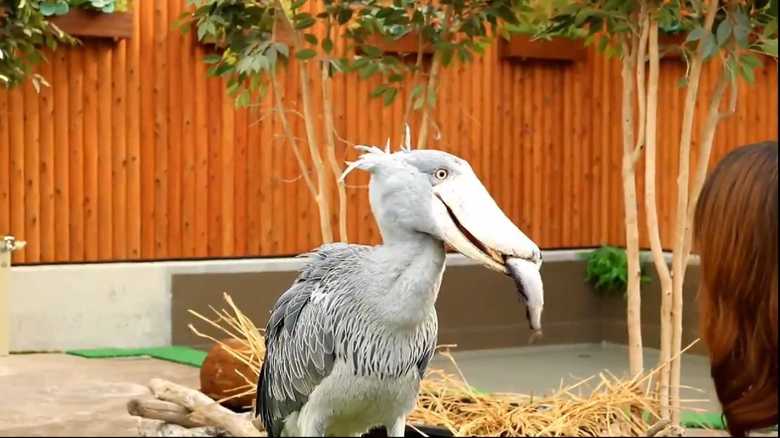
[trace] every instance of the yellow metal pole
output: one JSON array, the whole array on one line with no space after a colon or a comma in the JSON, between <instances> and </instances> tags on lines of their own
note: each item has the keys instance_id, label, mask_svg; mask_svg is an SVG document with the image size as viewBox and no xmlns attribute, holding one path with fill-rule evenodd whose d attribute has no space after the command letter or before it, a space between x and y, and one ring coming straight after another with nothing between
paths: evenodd
<instances>
[{"instance_id":1,"label":"yellow metal pole","mask_svg":"<svg viewBox=\"0 0 780 438\"><path fill-rule=\"evenodd\" d=\"M11 252L22 249L27 243L23 241L18 241L12 236L4 236L0 242L0 356L5 356L9 354L10 346L10 316L9 293L9 282L11 267Z\"/></svg>"}]
</instances>

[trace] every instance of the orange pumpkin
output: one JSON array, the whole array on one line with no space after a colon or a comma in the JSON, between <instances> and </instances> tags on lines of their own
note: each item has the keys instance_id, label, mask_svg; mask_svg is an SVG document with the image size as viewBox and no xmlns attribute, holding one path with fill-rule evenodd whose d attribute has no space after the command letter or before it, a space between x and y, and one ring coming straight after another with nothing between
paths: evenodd
<instances>
[{"instance_id":1,"label":"orange pumpkin","mask_svg":"<svg viewBox=\"0 0 780 438\"><path fill-rule=\"evenodd\" d=\"M250 378L254 375L250 368L232 355L220 344L215 344L210 350L201 367L200 376L201 392L216 400L233 395L239 392L234 389L243 386L247 383L238 372ZM222 405L233 410L244 411L251 408L254 398L252 394L224 401ZM248 346L242 341L234 339L223 339L223 343L234 350L241 351L249 351Z\"/></svg>"}]
</instances>

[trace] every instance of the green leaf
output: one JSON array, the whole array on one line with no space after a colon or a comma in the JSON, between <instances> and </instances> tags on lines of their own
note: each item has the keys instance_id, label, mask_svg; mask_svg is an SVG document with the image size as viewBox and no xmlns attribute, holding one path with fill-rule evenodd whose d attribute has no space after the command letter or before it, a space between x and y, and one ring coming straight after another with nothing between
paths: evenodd
<instances>
[{"instance_id":1,"label":"green leaf","mask_svg":"<svg viewBox=\"0 0 780 438\"><path fill-rule=\"evenodd\" d=\"M211 54L204 56L203 61L206 64L214 64L218 63L222 60L222 56L220 55L214 54Z\"/></svg>"},{"instance_id":2,"label":"green leaf","mask_svg":"<svg viewBox=\"0 0 780 438\"><path fill-rule=\"evenodd\" d=\"M412 89L411 94L411 98L415 98L421 95L424 89L424 88L423 84L418 84Z\"/></svg>"},{"instance_id":3,"label":"green leaf","mask_svg":"<svg viewBox=\"0 0 780 438\"><path fill-rule=\"evenodd\" d=\"M296 30L300 30L308 28L315 24L315 19L309 14L298 14L300 15L304 15L306 16L301 18L294 21L294 27Z\"/></svg>"},{"instance_id":4,"label":"green leaf","mask_svg":"<svg viewBox=\"0 0 780 438\"><path fill-rule=\"evenodd\" d=\"M711 57L716 53L718 46L715 38L712 33L706 33L701 42L699 50L704 59L707 59Z\"/></svg>"},{"instance_id":5,"label":"green leaf","mask_svg":"<svg viewBox=\"0 0 780 438\"><path fill-rule=\"evenodd\" d=\"M733 30L734 36L737 43L740 47L745 48L749 47L748 37L751 28L750 21L746 14L740 9L734 13L735 22Z\"/></svg>"},{"instance_id":6,"label":"green leaf","mask_svg":"<svg viewBox=\"0 0 780 438\"><path fill-rule=\"evenodd\" d=\"M309 33L305 33L303 36L305 41L312 45L316 45L318 44L318 40L316 36L314 35Z\"/></svg>"},{"instance_id":7,"label":"green leaf","mask_svg":"<svg viewBox=\"0 0 780 438\"><path fill-rule=\"evenodd\" d=\"M343 25L349 21L353 14L352 10L348 8L343 8L339 10L339 12L337 18L339 25Z\"/></svg>"},{"instance_id":8,"label":"green leaf","mask_svg":"<svg viewBox=\"0 0 780 438\"><path fill-rule=\"evenodd\" d=\"M380 57L382 54L382 50L379 48L375 46L366 44L361 46L361 50L368 56L374 58Z\"/></svg>"},{"instance_id":9,"label":"green leaf","mask_svg":"<svg viewBox=\"0 0 780 438\"><path fill-rule=\"evenodd\" d=\"M388 106L392 104L398 92L398 88L388 88L384 93L384 106Z\"/></svg>"},{"instance_id":10,"label":"green leaf","mask_svg":"<svg viewBox=\"0 0 780 438\"><path fill-rule=\"evenodd\" d=\"M403 75L398 73L394 73L389 76L388 79L389 82L399 82L403 81L404 77Z\"/></svg>"},{"instance_id":11,"label":"green leaf","mask_svg":"<svg viewBox=\"0 0 780 438\"><path fill-rule=\"evenodd\" d=\"M739 61L741 64L745 64L752 68L762 67L763 65L759 58L754 55L750 54L747 54L740 56Z\"/></svg>"},{"instance_id":12,"label":"green leaf","mask_svg":"<svg viewBox=\"0 0 780 438\"><path fill-rule=\"evenodd\" d=\"M761 50L766 54L775 58L779 57L778 56L778 41L776 37L775 39L767 40L763 42L760 46Z\"/></svg>"},{"instance_id":13,"label":"green leaf","mask_svg":"<svg viewBox=\"0 0 780 438\"><path fill-rule=\"evenodd\" d=\"M698 26L688 33L688 35L685 41L686 43L700 40L705 34L705 31L703 27L699 26Z\"/></svg>"},{"instance_id":14,"label":"green leaf","mask_svg":"<svg viewBox=\"0 0 780 438\"><path fill-rule=\"evenodd\" d=\"M326 38L322 40L322 46L323 50L327 53L331 53L333 49L334 45L333 41L329 38Z\"/></svg>"},{"instance_id":15,"label":"green leaf","mask_svg":"<svg viewBox=\"0 0 780 438\"><path fill-rule=\"evenodd\" d=\"M717 28L716 33L717 44L722 47L728 39L731 34L732 30L731 24L728 19L724 19Z\"/></svg>"},{"instance_id":16,"label":"green leaf","mask_svg":"<svg viewBox=\"0 0 780 438\"><path fill-rule=\"evenodd\" d=\"M373 63L369 63L363 67L358 70L358 72L359 76L363 79L367 79L378 71L379 67L377 64Z\"/></svg>"},{"instance_id":17,"label":"green leaf","mask_svg":"<svg viewBox=\"0 0 780 438\"><path fill-rule=\"evenodd\" d=\"M754 83L755 79L753 68L745 64L740 64L739 74L750 84Z\"/></svg>"},{"instance_id":18,"label":"green leaf","mask_svg":"<svg viewBox=\"0 0 780 438\"><path fill-rule=\"evenodd\" d=\"M423 107L424 103L424 99L421 95L420 97L414 100L413 109L415 110L419 110Z\"/></svg>"},{"instance_id":19,"label":"green leaf","mask_svg":"<svg viewBox=\"0 0 780 438\"><path fill-rule=\"evenodd\" d=\"M316 51L312 49L303 49L296 52L296 58L300 60L307 60L312 58L316 55Z\"/></svg>"},{"instance_id":20,"label":"green leaf","mask_svg":"<svg viewBox=\"0 0 780 438\"><path fill-rule=\"evenodd\" d=\"M602 52L606 49L609 42L609 37L606 35L602 35L600 38L599 43L598 50Z\"/></svg>"},{"instance_id":21,"label":"green leaf","mask_svg":"<svg viewBox=\"0 0 780 438\"><path fill-rule=\"evenodd\" d=\"M242 108L247 107L250 103L250 96L249 91L245 90L239 94L236 99L235 104L238 108Z\"/></svg>"},{"instance_id":22,"label":"green leaf","mask_svg":"<svg viewBox=\"0 0 780 438\"><path fill-rule=\"evenodd\" d=\"M378 97L384 94L385 92L389 87L383 84L378 86L371 91L370 96L371 97L373 98Z\"/></svg>"}]
</instances>

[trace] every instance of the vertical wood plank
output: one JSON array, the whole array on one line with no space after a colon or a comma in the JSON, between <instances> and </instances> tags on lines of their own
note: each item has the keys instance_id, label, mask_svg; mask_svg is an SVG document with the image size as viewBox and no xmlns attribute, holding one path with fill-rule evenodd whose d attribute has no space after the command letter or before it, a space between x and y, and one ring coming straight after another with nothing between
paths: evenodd
<instances>
[{"instance_id":1,"label":"vertical wood plank","mask_svg":"<svg viewBox=\"0 0 780 438\"><path fill-rule=\"evenodd\" d=\"M167 56L169 61L167 83L168 102L167 116L168 136L167 140L168 154L167 182L168 188L166 205L168 210L167 253L167 258L181 258L183 242L182 235L182 176L184 169L182 169L182 150L188 146L182 142L183 108L182 103L184 87L189 85L183 81L183 64L180 60L183 35L169 24L169 33L166 38L168 51ZM173 0L169 0L167 4L167 15L172 21L179 15L184 2Z\"/></svg>"},{"instance_id":2,"label":"vertical wood plank","mask_svg":"<svg viewBox=\"0 0 780 438\"><path fill-rule=\"evenodd\" d=\"M171 26L168 20L168 5L163 1L155 1L154 6L154 49L155 53L154 62L154 80L153 84L154 106L154 144L155 162L154 167L155 243L155 257L159 259L165 259L169 257L168 246L168 226L169 220L168 197L168 173L169 133L168 118L171 108L169 104L168 93L170 84L168 76L169 66L166 47Z\"/></svg>"},{"instance_id":3,"label":"vertical wood plank","mask_svg":"<svg viewBox=\"0 0 780 438\"><path fill-rule=\"evenodd\" d=\"M128 138L127 123L127 41L121 41L110 58L112 62L111 70L113 77L111 93L112 108L111 113L112 118L111 127L111 153L112 159L111 188L112 246L113 260L128 260L127 198L128 194L127 155L127 142Z\"/></svg>"},{"instance_id":4,"label":"vertical wood plank","mask_svg":"<svg viewBox=\"0 0 780 438\"><path fill-rule=\"evenodd\" d=\"M40 236L40 173L39 175L41 142L40 135L40 109L38 95L28 80L23 87L25 109L24 114L24 152L25 180L24 188L25 232L23 239L28 242L25 250L27 263L36 263L40 261L40 251L41 247Z\"/></svg>"},{"instance_id":5,"label":"vertical wood plank","mask_svg":"<svg viewBox=\"0 0 780 438\"><path fill-rule=\"evenodd\" d=\"M99 44L97 48L98 70L98 100L97 104L98 158L97 162L98 176L98 196L97 200L98 208L97 222L98 226L98 259L103 260L111 260L113 252L113 227L112 192L113 182L112 173L113 161L112 156L115 151L112 150L112 113L114 109L111 91L112 63L112 55L111 50L106 44Z\"/></svg>"},{"instance_id":6,"label":"vertical wood plank","mask_svg":"<svg viewBox=\"0 0 780 438\"><path fill-rule=\"evenodd\" d=\"M209 254L209 169L209 140L208 112L207 108L210 88L206 79L206 70L201 62L202 52L199 48L196 52L197 62L194 67L195 81L197 85L193 91L195 102L195 185L196 189L195 196L195 209L196 213L194 221L196 243L194 255L202 258Z\"/></svg>"},{"instance_id":7,"label":"vertical wood plank","mask_svg":"<svg viewBox=\"0 0 780 438\"><path fill-rule=\"evenodd\" d=\"M82 50L75 49L70 51L69 62L69 82L68 86L69 94L69 175L70 197L69 208L70 248L70 261L81 261L85 259L86 255L85 224L85 212L86 201L84 187L85 176L84 159L85 146L84 127L84 54Z\"/></svg>"},{"instance_id":8,"label":"vertical wood plank","mask_svg":"<svg viewBox=\"0 0 780 438\"><path fill-rule=\"evenodd\" d=\"M247 255L255 256L261 254L261 223L262 219L260 203L260 189L262 177L262 171L260 157L261 123L266 123L261 118L269 98L265 98L258 106L251 108L247 113L248 132L247 137L247 191L246 195L247 209Z\"/></svg>"},{"instance_id":9,"label":"vertical wood plank","mask_svg":"<svg viewBox=\"0 0 780 438\"><path fill-rule=\"evenodd\" d=\"M11 234L21 240L25 240L25 210L26 206L25 199L25 149L24 114L26 110L23 93L21 87L17 87L9 92L9 107L13 109L8 115L10 130L10 145L11 149L10 158L11 181L14 181L10 188L10 203L12 207L10 211L10 222ZM12 252L12 263L23 263L27 261L26 250Z\"/></svg>"},{"instance_id":10,"label":"vertical wood plank","mask_svg":"<svg viewBox=\"0 0 780 438\"><path fill-rule=\"evenodd\" d=\"M211 78L208 82L209 95L208 118L208 206L208 256L220 256L222 252L222 215L221 186L222 182L221 171L221 121L223 88L220 80Z\"/></svg>"},{"instance_id":11,"label":"vertical wood plank","mask_svg":"<svg viewBox=\"0 0 780 438\"><path fill-rule=\"evenodd\" d=\"M269 96L262 108L269 112L264 112L260 126L259 138L253 147L260 162L260 172L259 176L260 182L257 193L259 209L258 214L259 228L259 250L261 254L272 254L273 245L272 239L274 214L273 210L273 200L271 191L274 186L273 159L273 152L275 148L274 135L277 115L271 112L273 96Z\"/></svg>"},{"instance_id":12,"label":"vertical wood plank","mask_svg":"<svg viewBox=\"0 0 780 438\"><path fill-rule=\"evenodd\" d=\"M134 34L139 36L126 43L129 47L127 51L127 84L126 95L127 112L126 116L127 136L127 163L126 167L127 179L126 223L127 235L127 253L129 259L134 260L140 259L142 254L142 232L141 167L141 114L142 91L140 78L141 70L141 8L139 2L132 2L135 12L133 16Z\"/></svg>"},{"instance_id":13,"label":"vertical wood plank","mask_svg":"<svg viewBox=\"0 0 780 438\"><path fill-rule=\"evenodd\" d=\"M55 233L54 162L54 93L51 87L45 87L40 90L39 96L40 112L39 126L40 132L40 162L38 171L40 183L40 261L45 263L55 261L55 244L57 239ZM42 75L46 78L53 78L52 64L45 63L40 66Z\"/></svg>"},{"instance_id":14,"label":"vertical wood plank","mask_svg":"<svg viewBox=\"0 0 780 438\"><path fill-rule=\"evenodd\" d=\"M85 196L84 201L85 231L85 260L90 261L97 261L100 255L99 244L100 237L99 232L99 167L99 135L95 120L100 124L98 105L98 89L99 85L98 70L98 54L95 46L89 46L85 48L84 67L85 71L84 92L84 123L89 123L89 127L84 129L84 190Z\"/></svg>"},{"instance_id":15,"label":"vertical wood plank","mask_svg":"<svg viewBox=\"0 0 780 438\"><path fill-rule=\"evenodd\" d=\"M222 189L220 206L222 219L221 230L221 250L219 254L223 256L234 256L234 235L235 225L234 221L235 205L234 191L235 183L234 141L235 127L233 100L228 96L223 96L222 111L222 124L220 149L221 157L221 185Z\"/></svg>"},{"instance_id":16,"label":"vertical wood plank","mask_svg":"<svg viewBox=\"0 0 780 438\"><path fill-rule=\"evenodd\" d=\"M155 59L163 54L155 49L155 11L152 2L137 2L140 10L141 44L141 51L144 55L139 61L141 84L141 96L140 109L141 123L140 150L141 188L140 192L142 212L141 223L141 257L145 259L153 259L157 256L156 249L156 217L158 213L156 208L155 195L157 185L155 181L155 170L156 162L155 145L156 133L155 114L161 111L156 106L155 65Z\"/></svg>"},{"instance_id":17,"label":"vertical wood plank","mask_svg":"<svg viewBox=\"0 0 780 438\"><path fill-rule=\"evenodd\" d=\"M233 240L233 256L239 256L247 255L248 250L247 219L247 187L248 153L247 147L248 137L248 109L241 109L236 112L235 119L235 131L234 135L235 143L235 149L234 200L234 208L235 210Z\"/></svg>"},{"instance_id":18,"label":"vertical wood plank","mask_svg":"<svg viewBox=\"0 0 780 438\"><path fill-rule=\"evenodd\" d=\"M179 57L182 68L181 81L184 86L181 91L182 130L181 141L182 165L181 186L182 194L181 225L182 229L181 258L191 258L195 256L197 243L196 238L196 218L198 214L196 208L196 149L195 139L196 119L195 115L196 109L195 98L196 90L185 84L193 84L195 88L200 87L194 72L196 63L201 61L195 57L196 53L193 47L193 38L191 33L182 37L182 45Z\"/></svg>"},{"instance_id":19,"label":"vertical wood plank","mask_svg":"<svg viewBox=\"0 0 780 438\"><path fill-rule=\"evenodd\" d=\"M53 67L54 74L52 83L54 95L53 121L54 135L54 194L55 198L54 215L55 251L54 260L61 262L70 261L70 225L69 208L71 192L69 182L69 163L70 159L69 148L70 133L69 128L69 73L68 55L69 51L63 48L54 54ZM0 126L0 137L2 137L2 130Z\"/></svg>"},{"instance_id":20,"label":"vertical wood plank","mask_svg":"<svg viewBox=\"0 0 780 438\"><path fill-rule=\"evenodd\" d=\"M10 215L11 202L10 185L12 173L10 162L11 162L11 145L10 138L9 105L8 107L9 93L5 90L0 90L0 236L6 235L11 233Z\"/></svg>"}]
</instances>

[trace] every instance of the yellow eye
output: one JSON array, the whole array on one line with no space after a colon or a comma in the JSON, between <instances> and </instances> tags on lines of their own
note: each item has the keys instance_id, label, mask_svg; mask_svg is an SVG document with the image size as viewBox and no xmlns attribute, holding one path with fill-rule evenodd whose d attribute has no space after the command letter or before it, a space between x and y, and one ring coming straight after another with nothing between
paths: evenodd
<instances>
[{"instance_id":1,"label":"yellow eye","mask_svg":"<svg viewBox=\"0 0 780 438\"><path fill-rule=\"evenodd\" d=\"M434 175L437 179L442 180L446 179L448 176L448 171L445 169L437 169L434 174Z\"/></svg>"}]
</instances>

